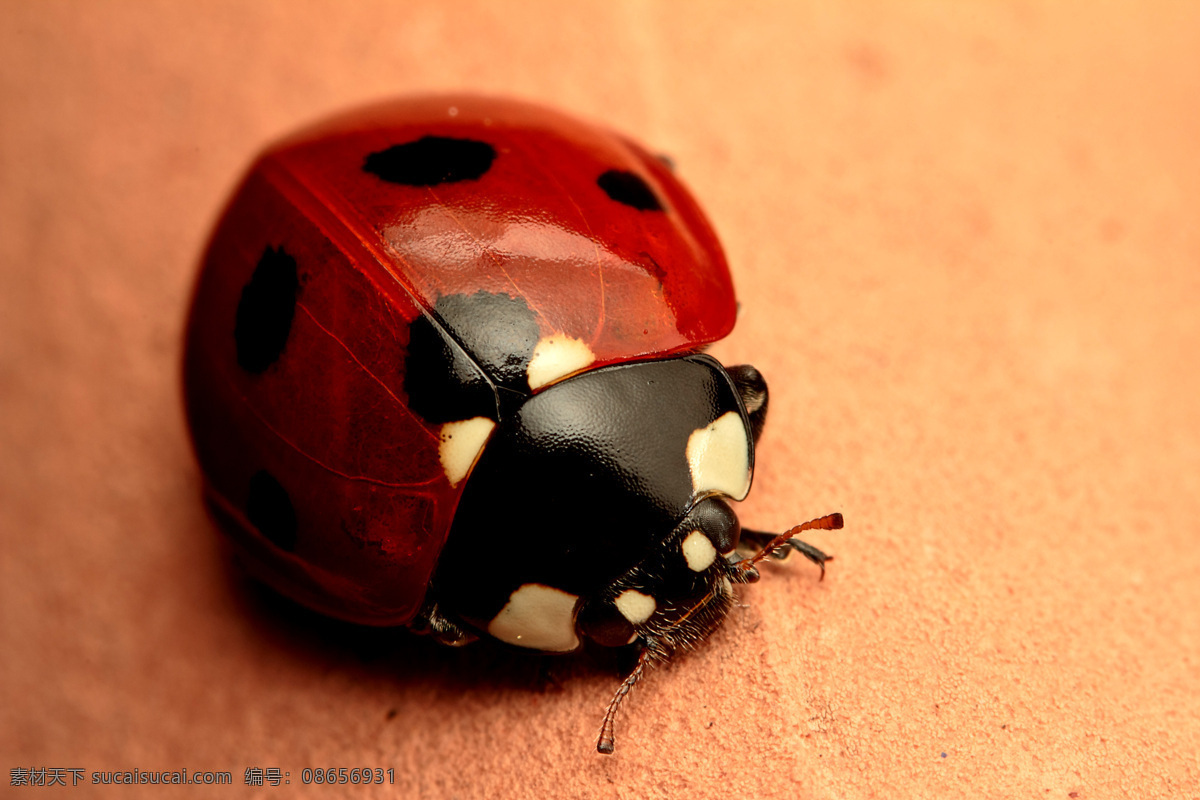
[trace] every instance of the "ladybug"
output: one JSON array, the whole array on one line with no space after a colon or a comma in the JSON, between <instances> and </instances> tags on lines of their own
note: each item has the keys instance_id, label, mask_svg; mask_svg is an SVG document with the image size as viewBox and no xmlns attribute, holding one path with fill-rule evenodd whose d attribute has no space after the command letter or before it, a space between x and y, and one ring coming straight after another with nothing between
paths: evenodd
<instances>
[{"instance_id":1,"label":"ladybug","mask_svg":"<svg viewBox=\"0 0 1200 800\"><path fill-rule=\"evenodd\" d=\"M828 515L779 535L742 529L730 503L747 496L768 405L767 383L753 366L725 367L702 351L734 327L736 303L727 263L712 227L667 162L622 136L531 104L475 97L422 97L376 106L323 123L271 147L250 169L216 227L202 265L187 326L184 373L187 414L211 512L250 572L285 595L324 614L361 624L404 626L455 646L485 635L522 649L572 653L586 640L637 651L636 665L609 704L597 748L611 754L616 708L649 664L705 640L734 603L733 585L758 579L757 562L795 550L821 567L832 557L793 537L803 529L840 529L841 515Z\"/></svg>"}]
</instances>

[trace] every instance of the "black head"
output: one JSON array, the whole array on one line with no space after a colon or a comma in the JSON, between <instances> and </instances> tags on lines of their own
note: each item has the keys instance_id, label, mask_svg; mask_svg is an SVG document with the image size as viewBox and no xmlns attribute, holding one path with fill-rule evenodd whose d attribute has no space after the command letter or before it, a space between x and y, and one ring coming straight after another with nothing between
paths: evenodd
<instances>
[{"instance_id":1,"label":"black head","mask_svg":"<svg viewBox=\"0 0 1200 800\"><path fill-rule=\"evenodd\" d=\"M578 617L578 628L583 635L605 646L637 645L648 649L657 657L666 658L679 649L694 646L718 627L734 602L732 582L740 579L735 552L740 538L740 522L725 500L713 494L701 500L688 513L682 522L639 564L583 604Z\"/></svg>"}]
</instances>

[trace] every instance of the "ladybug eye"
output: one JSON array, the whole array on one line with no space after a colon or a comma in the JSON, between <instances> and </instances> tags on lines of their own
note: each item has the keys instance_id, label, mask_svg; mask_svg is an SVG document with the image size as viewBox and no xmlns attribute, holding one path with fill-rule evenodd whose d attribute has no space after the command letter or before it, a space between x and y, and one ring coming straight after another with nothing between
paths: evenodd
<instances>
[{"instance_id":1,"label":"ladybug eye","mask_svg":"<svg viewBox=\"0 0 1200 800\"><path fill-rule=\"evenodd\" d=\"M693 533L703 533L717 553L726 554L733 552L739 542L741 531L740 523L734 511L723 499L713 496L702 501L692 510L691 517L694 528ZM692 568L693 557L698 564L703 560L704 546L690 534L683 539L682 547L689 566L696 571L707 568L707 563L701 569ZM692 556L687 556L690 549Z\"/></svg>"}]
</instances>

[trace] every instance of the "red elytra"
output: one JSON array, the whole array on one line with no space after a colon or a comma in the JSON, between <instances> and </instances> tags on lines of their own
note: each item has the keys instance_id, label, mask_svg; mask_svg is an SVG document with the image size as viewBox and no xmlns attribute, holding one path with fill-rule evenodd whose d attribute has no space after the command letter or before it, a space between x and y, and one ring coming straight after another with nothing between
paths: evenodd
<instances>
[{"instance_id":1,"label":"red elytra","mask_svg":"<svg viewBox=\"0 0 1200 800\"><path fill-rule=\"evenodd\" d=\"M523 298L534 312L542 335L561 334L585 342L596 358L589 368L694 350L731 332L736 310L731 278L719 242L695 201L662 161L621 136L537 106L477 97L427 97L376 106L323 123L268 150L253 166L220 221L204 259L189 320L184 370L187 410L211 505L249 570L286 594L326 614L360 623L387 625L408 623L419 609L465 484L451 485L439 460L439 429L408 409L404 375L409 326L445 295L491 292ZM294 314L281 356L260 373L239 368L234 334L240 301L264 252L278 248L296 261L299 282ZM487 141L498 155L483 177L400 191L363 168L368 155L430 136ZM247 517L248 485L264 469L289 488L297 531L286 547L263 536ZM595 189L598 174L613 170L634 174L653 190L664 211L653 214L615 214L613 201Z\"/></svg>"}]
</instances>

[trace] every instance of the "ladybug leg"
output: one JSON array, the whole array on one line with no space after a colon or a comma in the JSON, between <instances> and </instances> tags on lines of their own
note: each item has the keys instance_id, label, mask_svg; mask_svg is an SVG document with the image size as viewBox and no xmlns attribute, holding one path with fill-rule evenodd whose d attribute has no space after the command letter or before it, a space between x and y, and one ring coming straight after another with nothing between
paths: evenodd
<instances>
[{"instance_id":1,"label":"ladybug leg","mask_svg":"<svg viewBox=\"0 0 1200 800\"><path fill-rule=\"evenodd\" d=\"M611 755L615 748L615 719L617 710L625 697L642 676L646 667L653 656L651 648L647 647L641 651L634 667L618 689L610 702L603 720L597 743L597 751L602 754Z\"/></svg>"},{"instance_id":2,"label":"ladybug leg","mask_svg":"<svg viewBox=\"0 0 1200 800\"><path fill-rule=\"evenodd\" d=\"M432 636L440 644L456 647L465 645L477 640L477 636L468 632L461 626L448 618L441 613L435 601L427 599L425 604L417 616L408 624L407 628L415 633Z\"/></svg>"},{"instance_id":3,"label":"ladybug leg","mask_svg":"<svg viewBox=\"0 0 1200 800\"><path fill-rule=\"evenodd\" d=\"M825 566L826 562L833 560L833 556L825 553L815 546L796 538L791 538L779 543L775 547L768 551L768 545L778 537L774 534L767 532L742 530L741 540L754 545L758 553L764 553L768 557L778 560L785 560L793 550L799 552L821 569L820 581L824 579L826 570ZM743 568L748 571L750 566Z\"/></svg>"},{"instance_id":4,"label":"ladybug leg","mask_svg":"<svg viewBox=\"0 0 1200 800\"><path fill-rule=\"evenodd\" d=\"M771 557L782 560L794 549L821 569L821 581L825 576L825 564L835 558L818 548L793 536L803 530L815 529L834 530L843 528L843 520L841 514L832 514L795 527L783 534L777 535L765 532L743 529L740 538L744 542L748 542L758 548L758 552L750 558L738 563L738 569L747 573L757 574L753 565L764 558Z\"/></svg>"}]
</instances>

